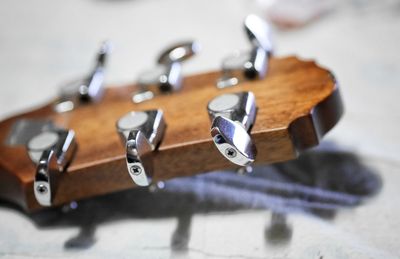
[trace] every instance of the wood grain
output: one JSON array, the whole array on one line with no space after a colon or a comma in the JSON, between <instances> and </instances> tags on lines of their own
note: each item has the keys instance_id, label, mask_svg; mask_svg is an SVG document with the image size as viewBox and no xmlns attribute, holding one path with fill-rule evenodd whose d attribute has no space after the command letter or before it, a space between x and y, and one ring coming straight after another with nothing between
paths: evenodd
<instances>
[{"instance_id":1,"label":"wood grain","mask_svg":"<svg viewBox=\"0 0 400 259\"><path fill-rule=\"evenodd\" d=\"M165 135L158 152L154 153L154 180L164 180L176 177L188 176L219 169L235 167L221 156L211 140L209 129L211 124L206 109L207 103L214 97L225 92L251 91L255 94L258 110L256 122L252 130L252 135L258 150L257 163L270 163L294 159L301 150L317 145L324 134L337 123L343 111L339 90L336 82L331 73L310 61L302 61L294 57L271 59L269 74L262 80L244 82L235 87L222 90L215 88L215 81L221 75L218 71L187 77L184 81L184 90L170 95L159 96L151 101L140 104L131 103L131 94L136 89L135 85L107 88L104 98L101 102L82 106L71 112L60 114L54 112L51 104L8 119L0 123L0 142L4 143L14 122L20 119L51 119L59 126L72 129L76 132L78 150L67 171L59 175L58 186L54 196L54 205L60 205L66 202L134 187L125 165L124 148L115 129L115 121L128 111L160 108L164 110L167 127ZM0 197L17 204L26 210L31 211L40 208L33 195L33 180L35 172L35 166L28 157L25 146L11 147L1 143L0 150Z\"/></svg>"}]
</instances>

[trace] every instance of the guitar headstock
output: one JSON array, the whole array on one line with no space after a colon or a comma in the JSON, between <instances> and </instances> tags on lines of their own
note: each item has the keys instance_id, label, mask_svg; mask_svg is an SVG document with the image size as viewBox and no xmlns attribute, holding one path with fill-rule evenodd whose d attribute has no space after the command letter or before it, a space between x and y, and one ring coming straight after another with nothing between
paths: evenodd
<instances>
[{"instance_id":1,"label":"guitar headstock","mask_svg":"<svg viewBox=\"0 0 400 259\"><path fill-rule=\"evenodd\" d=\"M178 55L191 55L197 51L193 43L187 42L167 51L174 54L158 61L163 68L156 83L146 84L149 80L139 80L138 84L116 87L107 87L102 91L87 91L101 75L104 65L100 58L94 70L86 80L86 88L69 97L62 96L42 107L8 119L0 123L0 196L30 211L41 207L35 193L38 189L40 159L44 157L44 168L56 183L51 185L51 196L47 205L56 206L72 201L147 184L136 183L129 166L138 164L154 182L228 168L237 168L248 163L233 163L219 146L212 129L222 136L225 144L246 157L246 151L224 133L223 126L216 126L216 118L233 122L232 126L242 125L231 133L240 141L247 138L256 150L251 159L256 163L271 163L293 159L304 149L317 145L324 134L337 123L343 111L338 86L331 72L310 61L303 61L294 57L272 58L270 49L264 49L265 44L254 40L255 35L250 35L252 48L246 60L251 62L240 75L231 67L216 71L181 78L180 63L184 58ZM241 93L250 93L244 101L243 111L235 113L234 120L230 109L214 114L210 112L209 102L227 93L231 97ZM45 157L42 153L32 155L36 148L29 148L31 139L44 132L56 132L58 137L45 136L46 140L54 138L51 150ZM131 130L118 124L119 120L128 114L128 122L132 111L138 113L133 115ZM157 111L143 117L147 111ZM34 162L32 156L41 157ZM106 53L105 46L99 54ZM127 161L129 153L133 160ZM39 147L42 142L33 143ZM145 121L149 126L143 128Z\"/></svg>"}]
</instances>

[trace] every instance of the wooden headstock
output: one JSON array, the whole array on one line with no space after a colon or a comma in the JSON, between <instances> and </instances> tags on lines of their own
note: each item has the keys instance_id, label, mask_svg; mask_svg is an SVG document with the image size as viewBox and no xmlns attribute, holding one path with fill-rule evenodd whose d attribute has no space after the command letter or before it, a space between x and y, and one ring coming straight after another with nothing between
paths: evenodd
<instances>
[{"instance_id":1,"label":"wooden headstock","mask_svg":"<svg viewBox=\"0 0 400 259\"><path fill-rule=\"evenodd\" d=\"M222 89L215 88L215 83L220 75L218 71L191 76L184 79L182 90L172 94L160 95L149 101L138 104L132 103L132 93L138 89L136 85L106 88L103 99L96 103L87 104L65 113L56 113L52 102L42 107L8 119L0 123L0 197L17 204L28 211L40 208L33 194L33 182L35 174L35 165L28 156L25 145L10 146L5 143L15 122L21 119L49 119L58 126L75 130L78 147L75 156L65 172L59 174L58 185L54 194L53 205L60 205L70 201L131 188L135 186L127 172L125 161L125 151L115 127L116 120L126 112L153 109L163 109L167 126L163 140L154 156L154 181L165 180L175 177L189 176L219 169L234 168L216 149L210 135L210 120L207 113L207 103L213 98L221 93L245 91L252 91L255 96L258 108L256 121L250 133L257 147L258 153L255 163L271 163L293 159L304 149L317 145L324 134L337 123L343 111L337 83L331 73L313 62L300 60L294 57L276 59L272 57L268 74L265 79L244 82L234 87Z\"/></svg>"}]
</instances>

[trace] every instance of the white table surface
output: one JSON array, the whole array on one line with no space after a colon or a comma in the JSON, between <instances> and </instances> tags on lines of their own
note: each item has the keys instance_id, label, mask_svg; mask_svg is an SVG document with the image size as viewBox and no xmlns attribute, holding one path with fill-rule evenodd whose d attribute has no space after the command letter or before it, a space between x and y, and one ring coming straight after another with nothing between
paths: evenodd
<instances>
[{"instance_id":1,"label":"white table surface","mask_svg":"<svg viewBox=\"0 0 400 259\"><path fill-rule=\"evenodd\" d=\"M400 135L398 127L400 123L400 4L396 1L384 1L363 6L362 1L338 2L334 12L303 28L285 31L275 29L276 56L295 55L303 58L316 60L333 71L339 80L346 109L345 116L326 139L361 156L367 165L378 171L384 185L380 193L362 205L338 212L332 221L299 213L289 214L287 220L294 230L289 244L276 246L266 243L263 237L263 231L271 212L246 210L236 212L197 214L192 218L189 248L183 255L170 249L171 235L175 228L177 218L167 217L144 219L126 219L107 222L98 226L95 235L96 242L87 249L67 249L64 243L78 233L79 227L39 227L27 216L11 208L0 206L0 257L11 258L99 258L355 258L400 258L400 222L399 195ZM132 82L141 71L152 66L159 50L176 40L196 39L203 45L201 54L185 65L185 72L190 74L219 68L221 59L235 49L244 49L248 47L240 24L247 13L264 14L259 2L247 1L181 1L175 0L155 1L114 1L100 0L80 1L76 0L66 1L42 0L38 1L2 0L0 6L0 119L44 103L57 94L58 87L64 82L86 73L92 65L94 53L102 39L111 39L115 48L108 66L107 84L118 85Z\"/></svg>"}]
</instances>

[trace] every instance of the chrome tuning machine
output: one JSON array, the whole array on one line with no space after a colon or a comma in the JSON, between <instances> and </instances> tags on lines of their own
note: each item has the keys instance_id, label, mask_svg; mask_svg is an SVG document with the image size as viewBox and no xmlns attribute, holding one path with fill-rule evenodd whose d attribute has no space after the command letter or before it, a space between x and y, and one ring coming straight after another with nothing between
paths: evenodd
<instances>
[{"instance_id":1,"label":"chrome tuning machine","mask_svg":"<svg viewBox=\"0 0 400 259\"><path fill-rule=\"evenodd\" d=\"M128 171L134 183L139 186L148 186L151 182L151 178L153 175L153 168L152 157L153 151L157 149L162 139L165 130L166 124L165 124L162 110L149 110L145 111L140 111L130 112L121 117L116 124L117 130L126 148L126 162Z\"/></svg>"},{"instance_id":2,"label":"chrome tuning machine","mask_svg":"<svg viewBox=\"0 0 400 259\"><path fill-rule=\"evenodd\" d=\"M101 44L101 46L96 57L96 63L94 68L92 72L86 77L82 79L74 81L68 84L61 88L59 100L55 106L55 110L60 113L69 111L84 103L93 102L99 101L102 98L104 90L105 67L107 58L111 51L112 47L110 42L106 41Z\"/></svg>"},{"instance_id":3,"label":"chrome tuning machine","mask_svg":"<svg viewBox=\"0 0 400 259\"><path fill-rule=\"evenodd\" d=\"M147 71L139 75L138 81L139 91L134 93L132 99L133 103L139 103L151 99L156 95L162 93L168 93L180 90L182 86L182 62L192 57L197 54L200 48L198 43L193 41L181 43L172 46L161 53L157 61L157 66L155 69Z\"/></svg>"},{"instance_id":4,"label":"chrome tuning machine","mask_svg":"<svg viewBox=\"0 0 400 259\"><path fill-rule=\"evenodd\" d=\"M207 107L210 119L212 120L211 133L214 143L223 156L233 163L241 166L245 166L250 164L255 161L257 151L249 132L255 121L256 113L256 105L254 95L252 92L241 92L237 93L231 93L220 95L209 102Z\"/></svg>"},{"instance_id":5,"label":"chrome tuning machine","mask_svg":"<svg viewBox=\"0 0 400 259\"><path fill-rule=\"evenodd\" d=\"M65 171L66 167L68 166L72 159L76 149L75 134L73 130L57 129L51 129L53 130L44 131L30 139L27 144L27 148L28 154L32 161L37 165L34 183L34 194L38 203L43 206L51 206L53 195L57 184L57 173L61 173Z\"/></svg>"},{"instance_id":6,"label":"chrome tuning machine","mask_svg":"<svg viewBox=\"0 0 400 259\"><path fill-rule=\"evenodd\" d=\"M244 28L247 36L251 44L251 50L247 52L238 53L224 59L222 63L222 67L223 73L222 77L217 80L217 88L224 88L236 85L243 80L251 80L264 78L267 72L269 59L272 53L271 29L267 23L257 16L252 14L247 16L244 22Z\"/></svg>"}]
</instances>

